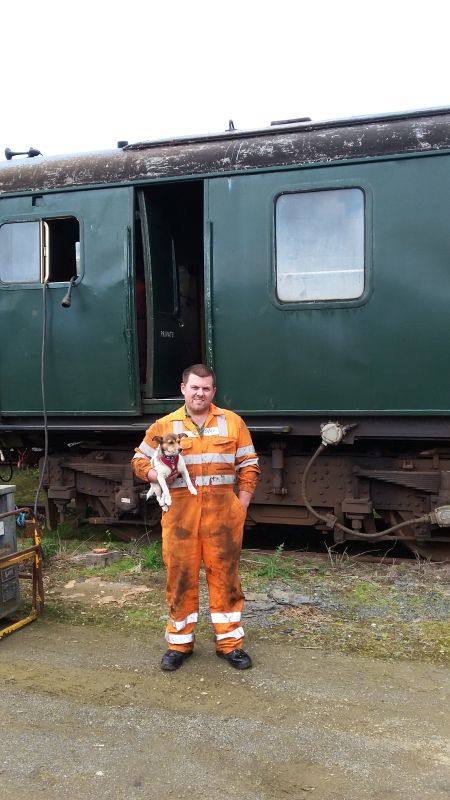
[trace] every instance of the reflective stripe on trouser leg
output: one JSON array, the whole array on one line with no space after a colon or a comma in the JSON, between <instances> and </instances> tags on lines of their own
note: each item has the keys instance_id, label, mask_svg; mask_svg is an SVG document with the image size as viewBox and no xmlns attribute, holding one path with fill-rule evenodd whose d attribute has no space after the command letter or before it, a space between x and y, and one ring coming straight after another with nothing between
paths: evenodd
<instances>
[{"instance_id":1,"label":"reflective stripe on trouser leg","mask_svg":"<svg viewBox=\"0 0 450 800\"><path fill-rule=\"evenodd\" d=\"M167 572L166 596L169 608L170 617L166 629L165 637L170 649L186 652L193 648L195 627L198 617L198 578L201 555L201 550L198 533L201 505L201 499L188 493L174 492L172 496L172 504L169 509L162 517L163 556Z\"/></svg>"},{"instance_id":2,"label":"reflective stripe on trouser leg","mask_svg":"<svg viewBox=\"0 0 450 800\"><path fill-rule=\"evenodd\" d=\"M203 490L200 532L202 551L209 591L211 616L216 638L216 650L226 653L242 647L244 639L244 631L240 623L244 603L244 599L238 574L245 513L237 497L231 489L221 489L212 487Z\"/></svg>"}]
</instances>

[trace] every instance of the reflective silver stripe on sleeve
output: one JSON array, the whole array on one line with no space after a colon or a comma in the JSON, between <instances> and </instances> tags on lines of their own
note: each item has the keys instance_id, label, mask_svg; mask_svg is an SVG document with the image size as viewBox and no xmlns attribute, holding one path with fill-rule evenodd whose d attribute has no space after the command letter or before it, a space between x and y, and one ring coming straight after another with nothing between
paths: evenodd
<instances>
[{"instance_id":1,"label":"reflective silver stripe on sleeve","mask_svg":"<svg viewBox=\"0 0 450 800\"><path fill-rule=\"evenodd\" d=\"M183 458L186 464L218 463L227 463L234 464L235 459L234 454L210 453L205 453L198 455L184 455Z\"/></svg>"},{"instance_id":2,"label":"reflective silver stripe on sleeve","mask_svg":"<svg viewBox=\"0 0 450 800\"><path fill-rule=\"evenodd\" d=\"M166 632L165 637L166 641L171 644L185 644L194 641L194 634L171 634Z\"/></svg>"},{"instance_id":3,"label":"reflective silver stripe on sleeve","mask_svg":"<svg viewBox=\"0 0 450 800\"><path fill-rule=\"evenodd\" d=\"M225 624L235 622L240 622L241 618L241 612L235 611L236 612L216 613L218 612L211 613L211 620L213 624Z\"/></svg>"},{"instance_id":4,"label":"reflective silver stripe on sleeve","mask_svg":"<svg viewBox=\"0 0 450 800\"><path fill-rule=\"evenodd\" d=\"M190 614L184 619L185 620L177 621L170 619L170 624L178 631L182 630L188 624L193 623L197 623L198 619L198 612L194 612Z\"/></svg>"},{"instance_id":5,"label":"reflective silver stripe on sleeve","mask_svg":"<svg viewBox=\"0 0 450 800\"><path fill-rule=\"evenodd\" d=\"M133 460L136 459L143 459L148 457L143 454L144 453L137 453L133 456Z\"/></svg>"},{"instance_id":6,"label":"reflective silver stripe on sleeve","mask_svg":"<svg viewBox=\"0 0 450 800\"><path fill-rule=\"evenodd\" d=\"M249 455L251 454L256 455L256 452L252 444L248 446L246 446L238 448L236 452L236 457L238 458L244 455Z\"/></svg>"},{"instance_id":7,"label":"reflective silver stripe on sleeve","mask_svg":"<svg viewBox=\"0 0 450 800\"><path fill-rule=\"evenodd\" d=\"M228 428L226 419L225 415L218 415L216 418L219 431L219 435L224 436L228 436Z\"/></svg>"},{"instance_id":8,"label":"reflective silver stripe on sleeve","mask_svg":"<svg viewBox=\"0 0 450 800\"><path fill-rule=\"evenodd\" d=\"M259 461L258 457L252 459L248 459L238 464L236 464L236 470L239 470L245 467L252 465L258 465Z\"/></svg>"},{"instance_id":9,"label":"reflective silver stripe on sleeve","mask_svg":"<svg viewBox=\"0 0 450 800\"><path fill-rule=\"evenodd\" d=\"M140 444L138 448L146 457L150 458L154 455L155 449L146 444L147 443L143 440Z\"/></svg>"},{"instance_id":10,"label":"reflective silver stripe on sleeve","mask_svg":"<svg viewBox=\"0 0 450 800\"><path fill-rule=\"evenodd\" d=\"M216 634L215 638L219 641L227 638L238 639L243 638L245 634L244 633L244 629L241 627L239 627L228 633L220 634Z\"/></svg>"}]
</instances>

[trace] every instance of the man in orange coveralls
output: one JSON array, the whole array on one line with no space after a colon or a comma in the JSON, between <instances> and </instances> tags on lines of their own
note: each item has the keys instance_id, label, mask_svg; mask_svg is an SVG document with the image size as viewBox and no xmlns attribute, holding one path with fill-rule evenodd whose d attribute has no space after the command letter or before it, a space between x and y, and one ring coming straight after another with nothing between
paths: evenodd
<instances>
[{"instance_id":1,"label":"man in orange coveralls","mask_svg":"<svg viewBox=\"0 0 450 800\"><path fill-rule=\"evenodd\" d=\"M211 619L215 631L216 654L238 669L246 669L252 666L251 658L242 648L244 637L241 619L244 602L238 572L246 510L256 486L259 472L258 461L249 432L242 419L235 413L215 406L212 402L216 390L214 372L201 363L185 369L182 377L181 390L186 404L174 412L156 421L147 431L132 460L133 473L143 481L157 481L156 473L151 467L150 460L155 448L153 437L169 433L186 434L181 440L183 456L198 496L191 495L180 475L171 481L172 504L162 518L163 556L167 571L167 598L170 616L165 635L169 648L162 658L161 669L174 671L193 653L195 628L198 618L200 564L204 563L209 591ZM237 477L238 497L232 490Z\"/></svg>"}]
</instances>

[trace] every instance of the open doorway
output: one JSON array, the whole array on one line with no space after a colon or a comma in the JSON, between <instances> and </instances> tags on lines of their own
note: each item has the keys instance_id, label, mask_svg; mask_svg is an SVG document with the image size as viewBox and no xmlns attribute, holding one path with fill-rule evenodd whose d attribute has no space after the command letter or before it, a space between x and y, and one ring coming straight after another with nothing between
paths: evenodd
<instances>
[{"instance_id":1,"label":"open doorway","mask_svg":"<svg viewBox=\"0 0 450 800\"><path fill-rule=\"evenodd\" d=\"M203 239L203 184L200 180L138 189L135 243L136 267L136 300L141 388L143 399L178 397L180 393L179 387L182 370L189 365L203 360L204 350L203 320L204 316L203 295L204 252Z\"/></svg>"}]
</instances>

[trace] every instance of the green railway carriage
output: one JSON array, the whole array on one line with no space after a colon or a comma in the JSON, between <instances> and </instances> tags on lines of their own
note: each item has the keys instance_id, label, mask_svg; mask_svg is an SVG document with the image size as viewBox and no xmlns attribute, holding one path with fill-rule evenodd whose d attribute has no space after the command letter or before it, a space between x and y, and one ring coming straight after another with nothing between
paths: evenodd
<instances>
[{"instance_id":1,"label":"green railway carriage","mask_svg":"<svg viewBox=\"0 0 450 800\"><path fill-rule=\"evenodd\" d=\"M250 511L249 521L283 522L334 530L336 539L364 536L398 536L417 547L450 541L445 508L450 502L450 372L447 367L450 277L450 108L318 123L308 121L279 123L262 130L121 145L115 151L55 157L36 157L0 162L0 441L3 449L42 446L46 427L50 451L45 467L48 515L52 522L74 500L81 519L137 524L145 510L141 487L134 482L129 464L132 451L150 421L178 405L180 373L185 366L205 359L217 371L220 403L241 413L251 427L264 471ZM312 462L311 457L321 440L321 425L338 422L331 435L339 440ZM443 506L439 517L425 517Z\"/></svg>"}]
</instances>

